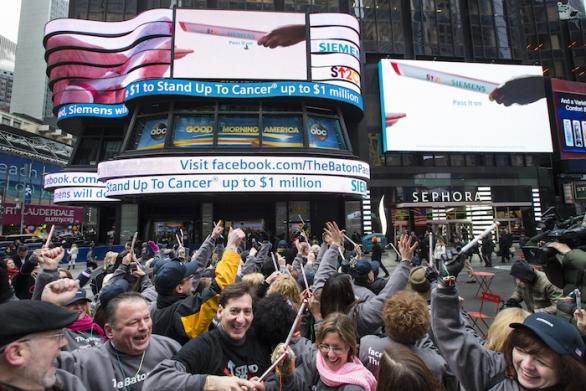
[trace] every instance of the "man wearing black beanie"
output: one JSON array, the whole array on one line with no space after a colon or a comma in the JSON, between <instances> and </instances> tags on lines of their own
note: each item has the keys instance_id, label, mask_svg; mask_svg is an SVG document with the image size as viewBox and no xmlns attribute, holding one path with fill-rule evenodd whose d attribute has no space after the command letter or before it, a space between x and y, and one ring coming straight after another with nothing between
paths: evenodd
<instances>
[{"instance_id":1,"label":"man wearing black beanie","mask_svg":"<svg viewBox=\"0 0 586 391\"><path fill-rule=\"evenodd\" d=\"M518 260L513 263L510 273L516 279L516 286L511 298L505 303L509 307L521 307L520 303L524 302L529 312L544 312L552 314L556 314L556 305L562 296L562 291L548 280L545 273L536 270L524 260Z\"/></svg>"}]
</instances>

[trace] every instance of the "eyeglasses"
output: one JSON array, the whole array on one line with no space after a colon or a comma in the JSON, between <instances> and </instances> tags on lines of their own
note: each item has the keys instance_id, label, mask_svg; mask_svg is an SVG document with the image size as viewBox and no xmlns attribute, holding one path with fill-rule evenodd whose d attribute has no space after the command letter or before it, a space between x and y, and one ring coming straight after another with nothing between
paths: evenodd
<instances>
[{"instance_id":1,"label":"eyeglasses","mask_svg":"<svg viewBox=\"0 0 586 391\"><path fill-rule=\"evenodd\" d=\"M336 346L332 346L325 344L320 344L319 343L318 348L322 353L326 354L330 352L331 350L334 354L338 355L343 354L346 352L347 348L344 348Z\"/></svg>"},{"instance_id":2,"label":"eyeglasses","mask_svg":"<svg viewBox=\"0 0 586 391\"><path fill-rule=\"evenodd\" d=\"M39 334L24 338L19 339L12 342L10 343L17 342L27 342L32 340L41 338L42 339L50 339L54 340L57 344L62 344L64 340L65 336L65 333L63 329L61 332L50 334ZM3 352L8 345L7 343L7 345L0 347L0 352Z\"/></svg>"}]
</instances>

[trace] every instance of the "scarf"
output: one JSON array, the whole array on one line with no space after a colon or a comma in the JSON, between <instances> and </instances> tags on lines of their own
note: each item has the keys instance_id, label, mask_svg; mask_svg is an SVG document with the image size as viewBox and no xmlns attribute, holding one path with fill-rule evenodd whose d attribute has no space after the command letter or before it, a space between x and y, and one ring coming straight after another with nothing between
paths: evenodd
<instances>
[{"instance_id":1,"label":"scarf","mask_svg":"<svg viewBox=\"0 0 586 391\"><path fill-rule=\"evenodd\" d=\"M103 330L98 324L94 323L91 317L87 313L82 319L78 319L67 328L73 332L80 332L80 331L93 333L95 331L97 335L99 335L103 341L107 339Z\"/></svg>"},{"instance_id":2,"label":"scarf","mask_svg":"<svg viewBox=\"0 0 586 391\"><path fill-rule=\"evenodd\" d=\"M318 351L316 357L316 362L321 381L329 387L338 387L346 384L350 384L358 386L362 388L366 391L375 391L377 385L377 381L370 371L364 367L360 361L355 356L352 362L345 363L341 368L334 372L326 364L322 354Z\"/></svg>"}]
</instances>

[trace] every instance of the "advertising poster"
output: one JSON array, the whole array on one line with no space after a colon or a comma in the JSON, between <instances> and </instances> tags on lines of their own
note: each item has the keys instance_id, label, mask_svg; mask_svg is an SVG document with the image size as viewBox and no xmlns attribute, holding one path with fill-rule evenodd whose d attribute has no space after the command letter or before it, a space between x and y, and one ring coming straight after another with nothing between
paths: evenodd
<instances>
[{"instance_id":1,"label":"advertising poster","mask_svg":"<svg viewBox=\"0 0 586 391\"><path fill-rule=\"evenodd\" d=\"M234 116L225 115L219 116L218 123L218 146L225 147L233 147L237 148L246 147L259 147L259 131L258 116Z\"/></svg>"},{"instance_id":2,"label":"advertising poster","mask_svg":"<svg viewBox=\"0 0 586 391\"><path fill-rule=\"evenodd\" d=\"M267 80L307 80L307 65L305 14L178 9L176 13L175 30L175 49L188 53L180 58L175 56L173 77L207 79L220 77L225 78Z\"/></svg>"},{"instance_id":3,"label":"advertising poster","mask_svg":"<svg viewBox=\"0 0 586 391\"><path fill-rule=\"evenodd\" d=\"M213 146L214 120L214 115L205 115L187 116L175 116L175 128L174 133L173 146L184 148L204 148Z\"/></svg>"},{"instance_id":4,"label":"advertising poster","mask_svg":"<svg viewBox=\"0 0 586 391\"><path fill-rule=\"evenodd\" d=\"M392 60L382 60L379 64L384 151L439 151L500 152L552 152L552 145L542 69L538 66L530 66L424 61Z\"/></svg>"},{"instance_id":5,"label":"advertising poster","mask_svg":"<svg viewBox=\"0 0 586 391\"><path fill-rule=\"evenodd\" d=\"M135 150L146 150L159 149L163 148L167 131L167 118L160 118L146 121L141 134L137 145Z\"/></svg>"},{"instance_id":6,"label":"advertising poster","mask_svg":"<svg viewBox=\"0 0 586 391\"><path fill-rule=\"evenodd\" d=\"M342 137L339 120L332 118L328 118L313 116L308 116L307 122L309 130L309 146L312 148L335 149L345 149L345 143Z\"/></svg>"},{"instance_id":7,"label":"advertising poster","mask_svg":"<svg viewBox=\"0 0 586 391\"><path fill-rule=\"evenodd\" d=\"M303 148L303 130L302 117L298 116L275 116L265 115L263 118L263 130L262 141L263 147L297 148Z\"/></svg>"},{"instance_id":8,"label":"advertising poster","mask_svg":"<svg viewBox=\"0 0 586 391\"><path fill-rule=\"evenodd\" d=\"M584 153L586 153L586 84L556 79L552 79L552 87L556 121L561 154L561 158L584 158Z\"/></svg>"},{"instance_id":9,"label":"advertising poster","mask_svg":"<svg viewBox=\"0 0 586 391\"><path fill-rule=\"evenodd\" d=\"M45 36L44 43L46 54L49 83L53 93L53 103L55 107L70 103L86 103L109 104L123 103L125 96L124 88L133 81L151 78L170 77L172 30L172 10L163 9L148 11L131 20L116 23L100 22L72 19L55 19L45 25ZM175 59L182 55L182 51L175 51ZM112 32L113 36L103 36L104 31Z\"/></svg>"},{"instance_id":10,"label":"advertising poster","mask_svg":"<svg viewBox=\"0 0 586 391\"><path fill-rule=\"evenodd\" d=\"M563 0L557 1L558 11L560 20L580 19L586 17L586 0Z\"/></svg>"}]
</instances>

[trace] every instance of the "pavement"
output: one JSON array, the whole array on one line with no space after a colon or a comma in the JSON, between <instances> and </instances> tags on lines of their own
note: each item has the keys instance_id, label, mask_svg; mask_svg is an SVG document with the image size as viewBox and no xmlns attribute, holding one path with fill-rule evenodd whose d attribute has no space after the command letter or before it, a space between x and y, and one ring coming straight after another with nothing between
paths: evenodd
<instances>
[{"instance_id":1,"label":"pavement","mask_svg":"<svg viewBox=\"0 0 586 391\"><path fill-rule=\"evenodd\" d=\"M495 273L490 285L490 292L499 295L505 301L511 296L515 287L514 278L509 275L512 261L505 263L501 263L500 258L493 254L492 263L494 267L485 267L477 255L473 256L471 261L474 271ZM464 298L464 309L467 311L478 311L481 305L480 294L476 295L479 288L479 283L471 284L465 283L468 280L465 269L459 276L457 282L457 287L459 295ZM382 257L382 262L391 273L397 265L396 256L393 251L385 250ZM488 314L492 312L496 313L496 305L491 303L485 303L485 307L482 311ZM385 274L380 272L381 277Z\"/></svg>"}]
</instances>

